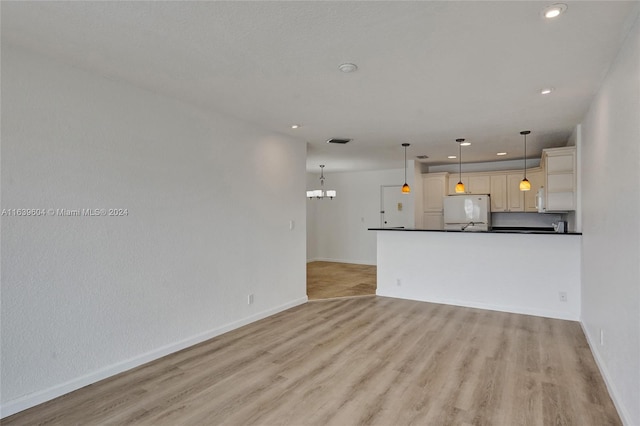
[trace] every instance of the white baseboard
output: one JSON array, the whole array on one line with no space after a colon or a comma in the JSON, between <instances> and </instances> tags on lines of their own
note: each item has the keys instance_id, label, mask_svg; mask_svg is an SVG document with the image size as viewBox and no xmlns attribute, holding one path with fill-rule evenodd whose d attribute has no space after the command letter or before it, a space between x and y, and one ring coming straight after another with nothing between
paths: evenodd
<instances>
[{"instance_id":1,"label":"white baseboard","mask_svg":"<svg viewBox=\"0 0 640 426\"><path fill-rule=\"evenodd\" d=\"M387 297L441 304L465 307L494 311L528 315L557 319L579 321L579 315L575 315L569 312L557 311L542 309L517 306L507 306L473 302L449 299L427 299L404 297L394 293L387 293L378 289L375 294L382 297Z\"/></svg>"},{"instance_id":2,"label":"white baseboard","mask_svg":"<svg viewBox=\"0 0 640 426\"><path fill-rule=\"evenodd\" d=\"M243 326L307 302L309 298L305 297L293 300L277 307L260 312L246 318L227 324L223 326L191 337L175 343L164 346L143 354L117 363L88 374L54 386L7 402L0 407L0 419L30 408L104 379L134 368L210 339Z\"/></svg>"},{"instance_id":3,"label":"white baseboard","mask_svg":"<svg viewBox=\"0 0 640 426\"><path fill-rule=\"evenodd\" d=\"M325 258L315 258L313 259L309 259L308 258L307 263L318 261L341 263L355 264L364 265L376 266L376 262L372 263L367 261L359 260L347 260L343 259Z\"/></svg>"},{"instance_id":4,"label":"white baseboard","mask_svg":"<svg viewBox=\"0 0 640 426\"><path fill-rule=\"evenodd\" d=\"M631 416L626 409L620 402L621 401L608 371L605 364L602 359L597 348L596 342L593 341L590 336L582 321L580 321L580 324L596 363L604 380L605 384L623 424L626 425L631 426Z\"/></svg>"}]
</instances>

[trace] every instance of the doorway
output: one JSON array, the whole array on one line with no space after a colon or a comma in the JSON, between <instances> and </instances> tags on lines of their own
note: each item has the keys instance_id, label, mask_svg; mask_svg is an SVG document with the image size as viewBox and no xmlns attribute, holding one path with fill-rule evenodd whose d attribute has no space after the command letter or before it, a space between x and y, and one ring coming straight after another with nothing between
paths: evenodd
<instances>
[{"instance_id":1,"label":"doorway","mask_svg":"<svg viewBox=\"0 0 640 426\"><path fill-rule=\"evenodd\" d=\"M367 265L321 261L307 262L307 295L310 300L316 300L332 298L376 295L376 285L377 273L375 265Z\"/></svg>"},{"instance_id":2,"label":"doorway","mask_svg":"<svg viewBox=\"0 0 640 426\"><path fill-rule=\"evenodd\" d=\"M401 192L401 185L381 185L380 190L380 228L403 228L410 227L412 222L412 214L407 203L407 196Z\"/></svg>"}]
</instances>

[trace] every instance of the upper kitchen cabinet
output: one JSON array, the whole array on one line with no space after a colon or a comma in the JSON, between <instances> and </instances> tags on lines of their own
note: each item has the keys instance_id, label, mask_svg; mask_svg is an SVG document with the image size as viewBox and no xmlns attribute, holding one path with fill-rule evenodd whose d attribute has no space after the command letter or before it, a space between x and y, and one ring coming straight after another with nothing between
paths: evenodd
<instances>
[{"instance_id":1,"label":"upper kitchen cabinet","mask_svg":"<svg viewBox=\"0 0 640 426\"><path fill-rule=\"evenodd\" d=\"M517 171L493 172L490 177L491 212L537 212L536 199L537 190L544 184L544 176L542 170L537 167L527 170L527 178L531 184L531 190L526 192L520 191L519 184L523 177L523 171Z\"/></svg>"},{"instance_id":2,"label":"upper kitchen cabinet","mask_svg":"<svg viewBox=\"0 0 640 426\"><path fill-rule=\"evenodd\" d=\"M543 186L544 178L542 170L539 168L527 169L527 178L531 185L530 191L520 191L519 187L524 175L522 171L507 173L507 193L508 197L507 212L537 212L536 197L538 190Z\"/></svg>"},{"instance_id":3,"label":"upper kitchen cabinet","mask_svg":"<svg viewBox=\"0 0 640 426\"><path fill-rule=\"evenodd\" d=\"M527 178L531 185L531 190L524 193L524 206L526 212L538 212L538 208L536 200L537 198L537 193L540 188L544 186L544 174L541 169L537 168L538 169L527 170Z\"/></svg>"},{"instance_id":4,"label":"upper kitchen cabinet","mask_svg":"<svg viewBox=\"0 0 640 426\"><path fill-rule=\"evenodd\" d=\"M491 186L490 174L485 173L479 174L472 174L466 173L462 175L462 181L465 186L465 194L490 194ZM451 174L449 179L448 190L448 195L456 195L455 187L459 180L459 176L455 174Z\"/></svg>"},{"instance_id":5,"label":"upper kitchen cabinet","mask_svg":"<svg viewBox=\"0 0 640 426\"><path fill-rule=\"evenodd\" d=\"M576 147L564 147L543 150L542 160L544 170L545 206L545 210L549 212L558 211L571 211L576 209Z\"/></svg>"},{"instance_id":6,"label":"upper kitchen cabinet","mask_svg":"<svg viewBox=\"0 0 640 426\"><path fill-rule=\"evenodd\" d=\"M490 187L491 209L492 212L504 212L508 211L507 202L508 202L507 189L507 178L506 174L497 174L490 176Z\"/></svg>"},{"instance_id":7,"label":"upper kitchen cabinet","mask_svg":"<svg viewBox=\"0 0 640 426\"><path fill-rule=\"evenodd\" d=\"M509 212L524 212L524 192L520 191L519 187L520 183L523 178L523 172L513 172L507 174L507 197L508 195L507 210Z\"/></svg>"}]
</instances>

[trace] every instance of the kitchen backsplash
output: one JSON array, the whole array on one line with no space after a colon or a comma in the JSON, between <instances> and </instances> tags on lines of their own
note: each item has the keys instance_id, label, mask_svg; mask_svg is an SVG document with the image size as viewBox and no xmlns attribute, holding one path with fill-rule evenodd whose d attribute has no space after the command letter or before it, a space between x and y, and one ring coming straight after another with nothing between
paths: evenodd
<instances>
[{"instance_id":1,"label":"kitchen backsplash","mask_svg":"<svg viewBox=\"0 0 640 426\"><path fill-rule=\"evenodd\" d=\"M553 223L563 220L562 214L549 214L527 213L497 212L491 214L492 227L547 227L551 228Z\"/></svg>"}]
</instances>

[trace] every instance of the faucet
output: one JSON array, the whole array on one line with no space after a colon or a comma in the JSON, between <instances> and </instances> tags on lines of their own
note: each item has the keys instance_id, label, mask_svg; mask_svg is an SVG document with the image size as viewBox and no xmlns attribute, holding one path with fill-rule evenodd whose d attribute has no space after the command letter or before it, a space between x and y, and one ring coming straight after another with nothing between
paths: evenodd
<instances>
[{"instance_id":1,"label":"faucet","mask_svg":"<svg viewBox=\"0 0 640 426\"><path fill-rule=\"evenodd\" d=\"M475 223L474 222L470 222L468 223L461 228L461 232L462 231L466 230L467 227L475 225Z\"/></svg>"}]
</instances>

